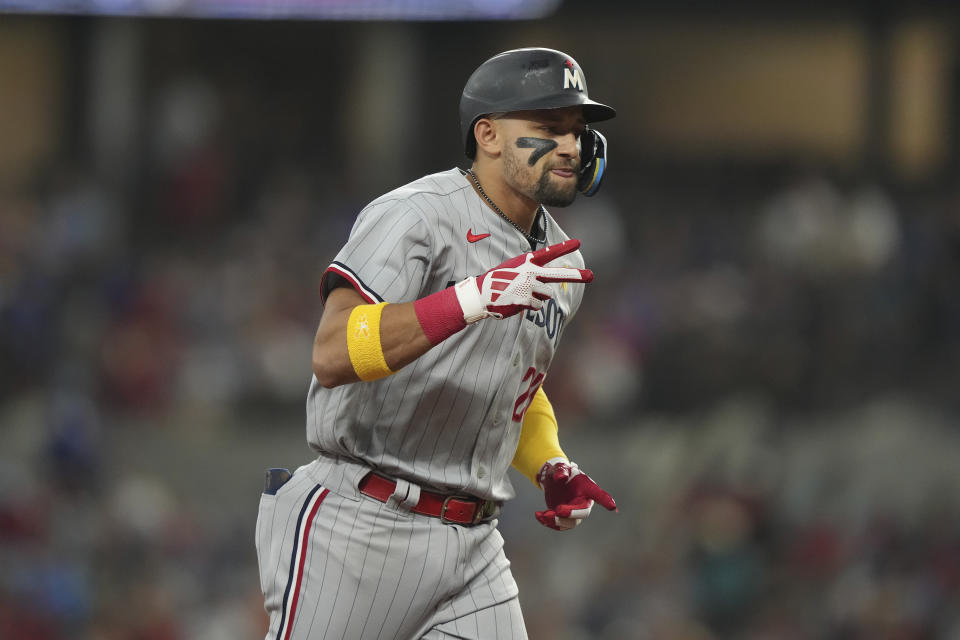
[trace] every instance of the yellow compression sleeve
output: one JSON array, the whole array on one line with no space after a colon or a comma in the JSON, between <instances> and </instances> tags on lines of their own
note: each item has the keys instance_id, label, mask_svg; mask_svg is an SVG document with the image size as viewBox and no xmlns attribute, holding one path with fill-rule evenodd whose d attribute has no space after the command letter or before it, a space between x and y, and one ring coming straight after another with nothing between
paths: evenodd
<instances>
[{"instance_id":1,"label":"yellow compression sleeve","mask_svg":"<svg viewBox=\"0 0 960 640\"><path fill-rule=\"evenodd\" d=\"M539 487L536 478L538 473L545 462L554 457L567 457L560 447L558 436L558 424L551 404L541 386L537 391L524 417L519 442L512 463L514 467Z\"/></svg>"},{"instance_id":2,"label":"yellow compression sleeve","mask_svg":"<svg viewBox=\"0 0 960 640\"><path fill-rule=\"evenodd\" d=\"M370 381L382 378L394 373L387 365L382 348L380 334L380 322L383 308L388 303L358 305L352 311L347 322L347 344L349 356L354 369L360 379L364 381Z\"/></svg>"}]
</instances>

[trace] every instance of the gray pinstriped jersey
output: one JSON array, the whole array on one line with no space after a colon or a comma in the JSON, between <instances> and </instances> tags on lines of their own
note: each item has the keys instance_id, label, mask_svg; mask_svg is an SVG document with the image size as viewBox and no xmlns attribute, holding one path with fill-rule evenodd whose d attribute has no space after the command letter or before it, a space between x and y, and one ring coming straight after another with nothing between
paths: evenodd
<instances>
[{"instance_id":1,"label":"gray pinstriped jersey","mask_svg":"<svg viewBox=\"0 0 960 640\"><path fill-rule=\"evenodd\" d=\"M443 491L459 492L502 501L515 495L507 473L518 442L523 411L549 368L564 325L575 313L583 297L584 284L553 284L554 296L539 312L528 311L503 320L487 319L467 327L388 378L325 389L313 378L307 400L307 440L316 451L357 460L392 475ZM369 301L409 302L441 290L455 281L484 272L510 258L530 250L529 242L475 193L467 177L457 168L424 177L384 195L361 210L347 242L325 273L320 291L325 295L331 273L343 277ZM547 244L569 239L546 213ZM578 251L559 259L554 265L584 268L583 258Z\"/></svg>"}]
</instances>

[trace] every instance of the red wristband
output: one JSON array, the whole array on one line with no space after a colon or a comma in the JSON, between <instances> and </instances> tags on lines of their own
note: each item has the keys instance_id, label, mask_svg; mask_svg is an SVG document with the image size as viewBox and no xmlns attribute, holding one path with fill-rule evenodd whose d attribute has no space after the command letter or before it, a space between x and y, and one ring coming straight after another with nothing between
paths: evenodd
<instances>
[{"instance_id":1,"label":"red wristband","mask_svg":"<svg viewBox=\"0 0 960 640\"><path fill-rule=\"evenodd\" d=\"M415 301L414 307L418 320L425 335L432 345L436 345L466 327L463 311L453 285L443 290Z\"/></svg>"}]
</instances>

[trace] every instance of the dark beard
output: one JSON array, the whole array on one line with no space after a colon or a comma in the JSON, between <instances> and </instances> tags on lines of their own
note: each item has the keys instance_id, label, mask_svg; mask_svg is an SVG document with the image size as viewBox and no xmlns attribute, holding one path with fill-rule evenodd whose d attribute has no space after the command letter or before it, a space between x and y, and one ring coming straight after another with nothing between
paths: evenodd
<instances>
[{"instance_id":1,"label":"dark beard","mask_svg":"<svg viewBox=\"0 0 960 640\"><path fill-rule=\"evenodd\" d=\"M573 203L577 195L576 182L574 182L568 186L557 186L552 183L550 179L550 171L546 169L538 182L535 194L535 199L542 204L549 206L565 207Z\"/></svg>"}]
</instances>

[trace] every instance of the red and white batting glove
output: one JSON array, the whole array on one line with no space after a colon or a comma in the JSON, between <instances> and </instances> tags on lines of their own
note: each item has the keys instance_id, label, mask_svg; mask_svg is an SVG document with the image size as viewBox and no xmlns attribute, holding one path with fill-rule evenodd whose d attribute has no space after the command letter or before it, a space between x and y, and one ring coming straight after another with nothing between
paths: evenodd
<instances>
[{"instance_id":1,"label":"red and white batting glove","mask_svg":"<svg viewBox=\"0 0 960 640\"><path fill-rule=\"evenodd\" d=\"M545 283L562 282L589 283L594 279L591 270L565 267L548 267L544 265L580 248L580 240L572 239L512 258L477 277L470 277L455 285L455 291L463 313L465 322L469 324L491 316L500 319L514 315L525 309L539 310L552 293Z\"/></svg>"},{"instance_id":2,"label":"red and white batting glove","mask_svg":"<svg viewBox=\"0 0 960 640\"><path fill-rule=\"evenodd\" d=\"M594 275L589 269L545 266L551 262L580 248L580 240L572 239L514 257L478 276L470 277L445 290L415 301L414 305L417 316L427 338L435 345L466 326L488 317L500 319L518 314L525 309L539 310L552 293L545 283L559 282L588 283L593 281Z\"/></svg>"},{"instance_id":3,"label":"red and white batting glove","mask_svg":"<svg viewBox=\"0 0 960 640\"><path fill-rule=\"evenodd\" d=\"M556 530L566 530L578 526L591 512L594 501L608 510L618 511L614 499L588 476L580 470L576 463L567 461L561 458L554 458L544 464L538 474L537 479L544 492L547 510L535 512L536 518L543 525Z\"/></svg>"}]
</instances>

